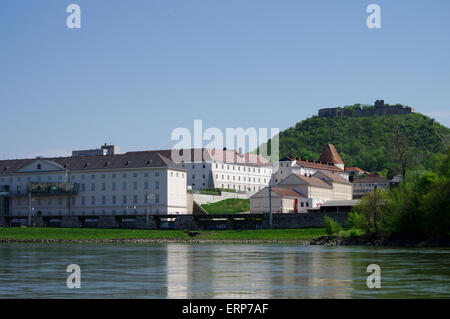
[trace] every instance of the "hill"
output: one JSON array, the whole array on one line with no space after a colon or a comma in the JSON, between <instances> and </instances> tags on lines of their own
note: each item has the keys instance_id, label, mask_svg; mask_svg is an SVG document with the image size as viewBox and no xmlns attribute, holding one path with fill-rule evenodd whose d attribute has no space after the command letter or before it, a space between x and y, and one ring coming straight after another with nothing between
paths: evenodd
<instances>
[{"instance_id":1,"label":"hill","mask_svg":"<svg viewBox=\"0 0 450 319\"><path fill-rule=\"evenodd\" d=\"M409 148L407 154L410 158L410 167L421 169L429 169L444 159L450 139L450 129L440 124L427 116L417 113L413 114L357 117L324 117L314 116L298 123L295 126L281 132L279 136L280 152L280 158L288 155L310 160L317 160L324 146L328 143L334 144L342 159L347 167L356 166L371 172L379 172L383 175L390 176L401 172L401 164L395 155L394 134L394 125L401 138ZM270 150L270 140L268 149Z\"/></svg>"}]
</instances>

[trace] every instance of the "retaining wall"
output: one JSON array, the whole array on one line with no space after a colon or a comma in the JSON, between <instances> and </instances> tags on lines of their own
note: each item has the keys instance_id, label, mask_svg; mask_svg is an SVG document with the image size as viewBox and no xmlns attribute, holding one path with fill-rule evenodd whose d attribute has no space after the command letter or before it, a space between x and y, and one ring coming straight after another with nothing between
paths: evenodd
<instances>
[{"instance_id":1,"label":"retaining wall","mask_svg":"<svg viewBox=\"0 0 450 319\"><path fill-rule=\"evenodd\" d=\"M222 192L222 195L216 195L198 194L194 193L193 196L193 200L199 204L200 205L209 203L213 203L227 199L231 198L248 199L249 199L249 194L236 193L228 192Z\"/></svg>"},{"instance_id":2,"label":"retaining wall","mask_svg":"<svg viewBox=\"0 0 450 319\"><path fill-rule=\"evenodd\" d=\"M164 225L169 228L178 230L221 229L269 229L269 214L253 214L253 218L246 218L245 214L239 215L226 215L226 217L217 218L209 220L215 215L201 215L202 220L199 222L200 215L179 215L171 219L168 223L160 222L160 218L149 215L148 226L146 216L108 216L88 217L91 218L97 218L97 223L84 223L84 217L70 216L52 217L52 220L60 221L60 223L51 223L64 228L77 228L81 227L102 228L119 228L142 229L159 229ZM343 226L347 226L347 221L348 213L335 213L313 212L315 213L291 214L272 214L272 228L278 229L307 228L315 228L324 227L324 218L326 215L332 218ZM40 217L34 216L31 223L35 227L45 227L49 226L49 219L45 217ZM0 218L0 227L6 227L10 225L6 218Z\"/></svg>"}]
</instances>

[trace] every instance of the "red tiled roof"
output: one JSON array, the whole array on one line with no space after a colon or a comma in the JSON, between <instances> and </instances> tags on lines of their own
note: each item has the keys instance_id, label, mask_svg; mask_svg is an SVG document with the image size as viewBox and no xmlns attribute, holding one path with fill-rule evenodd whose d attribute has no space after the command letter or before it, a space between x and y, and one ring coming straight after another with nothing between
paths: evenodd
<instances>
[{"instance_id":1,"label":"red tiled roof","mask_svg":"<svg viewBox=\"0 0 450 319\"><path fill-rule=\"evenodd\" d=\"M326 177L330 179L335 182L346 184L351 184L350 182L341 176L337 174L332 174L334 173L320 171L320 174L322 174Z\"/></svg>"},{"instance_id":2,"label":"red tiled roof","mask_svg":"<svg viewBox=\"0 0 450 319\"><path fill-rule=\"evenodd\" d=\"M289 156L285 156L281 161L286 160L296 161L298 165L303 167L312 168L320 170L324 170L340 172L344 172L345 171L338 167L331 163L327 164L328 163L313 161L307 160L303 160L298 158L294 158Z\"/></svg>"},{"instance_id":3,"label":"red tiled roof","mask_svg":"<svg viewBox=\"0 0 450 319\"><path fill-rule=\"evenodd\" d=\"M278 188L272 187L272 191L281 196L282 197L292 197L307 198L294 190L292 189Z\"/></svg>"},{"instance_id":4,"label":"red tiled roof","mask_svg":"<svg viewBox=\"0 0 450 319\"><path fill-rule=\"evenodd\" d=\"M364 172L364 170L363 170L358 167L347 167L346 166L345 171L353 171L360 172Z\"/></svg>"},{"instance_id":5,"label":"red tiled roof","mask_svg":"<svg viewBox=\"0 0 450 319\"><path fill-rule=\"evenodd\" d=\"M310 185L319 187L328 188L332 188L331 186L319 178L313 176L309 177L310 176L305 176L297 174L292 174L294 175L301 179L306 183Z\"/></svg>"},{"instance_id":6,"label":"red tiled roof","mask_svg":"<svg viewBox=\"0 0 450 319\"><path fill-rule=\"evenodd\" d=\"M340 157L334 145L332 144L327 144L323 150L321 156L319 157L319 161L322 162L338 164L344 164L344 163Z\"/></svg>"},{"instance_id":7,"label":"red tiled roof","mask_svg":"<svg viewBox=\"0 0 450 319\"><path fill-rule=\"evenodd\" d=\"M345 172L342 169L332 164L319 163L317 162L301 160L297 160L297 162L300 166L317 169L322 170L326 170L340 172Z\"/></svg>"}]
</instances>

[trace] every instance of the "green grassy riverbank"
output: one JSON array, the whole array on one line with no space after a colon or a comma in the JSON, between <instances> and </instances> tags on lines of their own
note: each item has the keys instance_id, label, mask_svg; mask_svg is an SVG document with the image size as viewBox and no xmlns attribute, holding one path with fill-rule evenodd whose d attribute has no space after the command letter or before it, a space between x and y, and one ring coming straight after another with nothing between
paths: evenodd
<instances>
[{"instance_id":1,"label":"green grassy riverbank","mask_svg":"<svg viewBox=\"0 0 450 319\"><path fill-rule=\"evenodd\" d=\"M13 228L0 228L0 241L40 241L51 240L74 241L84 241L139 240L155 241L160 240L187 241L191 240L200 241L221 240L228 241L295 241L311 239L326 236L325 229L321 228L289 229L246 230L195 231L190 234L186 231L178 230L144 230L122 229L99 229L77 228L35 228L15 227Z\"/></svg>"}]
</instances>

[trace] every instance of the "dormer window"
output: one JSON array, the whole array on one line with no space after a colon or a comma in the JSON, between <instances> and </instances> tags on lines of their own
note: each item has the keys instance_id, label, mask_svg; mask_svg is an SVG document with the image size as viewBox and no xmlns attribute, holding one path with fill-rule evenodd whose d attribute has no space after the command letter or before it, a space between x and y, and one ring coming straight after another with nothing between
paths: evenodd
<instances>
[{"instance_id":1,"label":"dormer window","mask_svg":"<svg viewBox=\"0 0 450 319\"><path fill-rule=\"evenodd\" d=\"M42 168L41 164L37 164L37 170L41 170Z\"/></svg>"}]
</instances>

